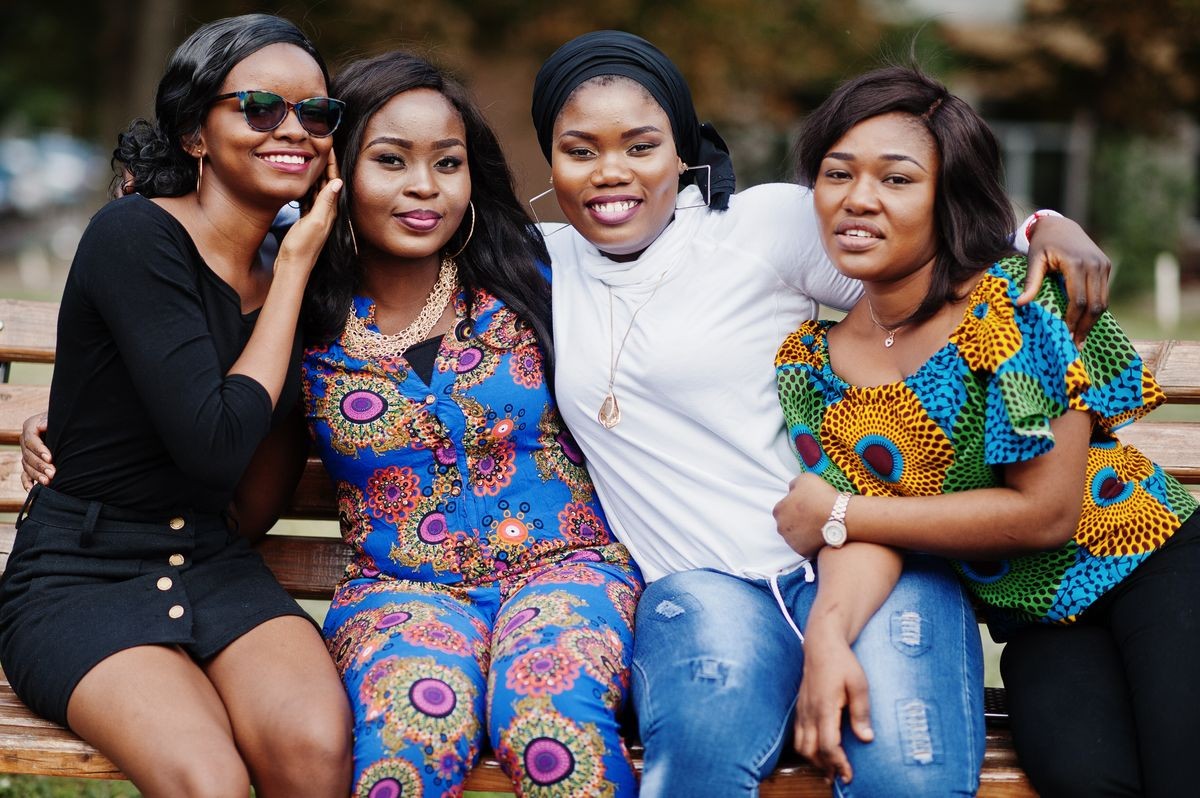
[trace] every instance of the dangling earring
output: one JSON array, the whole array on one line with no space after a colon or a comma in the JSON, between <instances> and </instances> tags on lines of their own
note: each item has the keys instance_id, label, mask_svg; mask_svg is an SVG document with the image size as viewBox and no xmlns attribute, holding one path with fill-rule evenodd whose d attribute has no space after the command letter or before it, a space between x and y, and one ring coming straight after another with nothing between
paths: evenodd
<instances>
[{"instance_id":1,"label":"dangling earring","mask_svg":"<svg viewBox=\"0 0 1200 798\"><path fill-rule=\"evenodd\" d=\"M473 234L476 218L476 214L473 205L473 201L469 201L469 208L471 215L470 225L467 236L459 250L452 255L447 256L452 260L458 257L466 249Z\"/></svg>"},{"instance_id":2,"label":"dangling earring","mask_svg":"<svg viewBox=\"0 0 1200 798\"><path fill-rule=\"evenodd\" d=\"M677 206L675 210L703 207L708 207L711 200L711 166L707 164L703 164L698 166L690 167L685 166L681 173L692 170L705 170L706 180L706 188L702 193L704 197L704 202L698 204L683 206Z\"/></svg>"},{"instance_id":3,"label":"dangling earring","mask_svg":"<svg viewBox=\"0 0 1200 798\"><path fill-rule=\"evenodd\" d=\"M356 238L351 220L347 217L346 222L352 245L353 250L356 258L359 257L359 253Z\"/></svg>"},{"instance_id":4,"label":"dangling earring","mask_svg":"<svg viewBox=\"0 0 1200 798\"><path fill-rule=\"evenodd\" d=\"M196 192L198 196L201 190L203 171L204 153L201 151L197 156L197 169Z\"/></svg>"},{"instance_id":5,"label":"dangling earring","mask_svg":"<svg viewBox=\"0 0 1200 798\"><path fill-rule=\"evenodd\" d=\"M543 225L538 215L534 206L534 202L553 192L553 177L549 180L551 187L531 198L527 201L536 224L540 226ZM549 232L541 231L544 238L570 226L569 224L561 224L561 226Z\"/></svg>"}]
</instances>

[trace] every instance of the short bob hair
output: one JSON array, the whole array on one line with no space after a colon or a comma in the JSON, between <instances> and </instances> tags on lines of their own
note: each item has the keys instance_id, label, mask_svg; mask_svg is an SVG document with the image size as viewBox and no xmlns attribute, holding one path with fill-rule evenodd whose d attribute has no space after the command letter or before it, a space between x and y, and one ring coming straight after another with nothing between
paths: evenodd
<instances>
[{"instance_id":1,"label":"short bob hair","mask_svg":"<svg viewBox=\"0 0 1200 798\"><path fill-rule=\"evenodd\" d=\"M1011 251L1010 235L1015 223L1012 208L1002 186L999 147L989 126L966 102L949 92L945 86L913 66L889 66L863 74L839 86L808 118L796 150L799 181L810 187L815 186L823 158L850 129L867 119L893 112L908 113L930 132L939 156L934 209L937 248L930 290L906 323L927 319L946 303L959 298L958 288L968 279Z\"/></svg>"},{"instance_id":2,"label":"short bob hair","mask_svg":"<svg viewBox=\"0 0 1200 798\"><path fill-rule=\"evenodd\" d=\"M446 245L449 251L463 250L456 258L459 276L469 308L474 290L483 289L502 300L522 320L533 327L547 359L547 375L553 371L550 287L538 264L550 264L545 246L516 195L512 175L496 135L462 86L430 62L409 52L392 51L351 63L337 74L332 89L348 108L334 136L334 151L347 188L339 194L339 214L310 280L304 318L306 333L312 341L326 343L341 333L354 292L360 288L362 274L350 225L354 207L353 185L366 128L371 118L394 97L409 91L427 89L440 93L461 116L465 129L472 209Z\"/></svg>"},{"instance_id":3,"label":"short bob hair","mask_svg":"<svg viewBox=\"0 0 1200 798\"><path fill-rule=\"evenodd\" d=\"M281 17L267 14L247 14L209 22L195 31L172 53L156 93L154 122L137 118L118 138L118 146L113 154L114 167L118 164L129 174L122 184L120 193L138 192L147 197L181 196L195 189L197 177L197 160L184 150L190 140L197 134L228 73L241 61L266 46L281 43L297 46L310 55L318 65L328 86L329 78L327 67L313 44L293 23Z\"/></svg>"}]
</instances>

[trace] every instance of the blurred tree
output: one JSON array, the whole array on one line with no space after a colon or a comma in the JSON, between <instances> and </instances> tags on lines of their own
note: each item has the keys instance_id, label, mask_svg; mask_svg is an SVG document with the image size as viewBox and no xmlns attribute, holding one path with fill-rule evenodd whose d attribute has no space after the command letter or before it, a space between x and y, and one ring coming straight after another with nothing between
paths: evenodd
<instances>
[{"instance_id":1,"label":"blurred tree","mask_svg":"<svg viewBox=\"0 0 1200 798\"><path fill-rule=\"evenodd\" d=\"M1024 17L1016 27L943 27L942 34L959 55L975 67L973 81L989 115L1014 119L1066 121L1094 132L1088 196L1088 225L1120 267L1114 291L1139 290L1150 285L1155 254L1164 251L1179 252L1184 219L1196 195L1196 172L1179 137L1183 120L1200 118L1200 0L1024 0Z\"/></svg>"},{"instance_id":2,"label":"blurred tree","mask_svg":"<svg viewBox=\"0 0 1200 798\"><path fill-rule=\"evenodd\" d=\"M393 0L280 0L272 3L243 0L6 0L6 24L0 27L0 87L15 99L0 108L0 123L61 127L105 142L130 116L149 113L155 82L172 47L205 20L254 11L280 13L301 25L335 67L350 58L396 47L414 47L469 78L492 63L520 57L534 67L556 47L574 35L597 28L622 28L647 37L668 52L690 78L701 113L723 121L784 130L796 115L838 80L872 61L888 27L874 13L880 5L897 5L901 0L758 0L612 0L607 4L579 5L547 0L446 0L430 3L400 3Z\"/></svg>"},{"instance_id":3,"label":"blurred tree","mask_svg":"<svg viewBox=\"0 0 1200 798\"><path fill-rule=\"evenodd\" d=\"M1069 118L1077 110L1086 110L1105 131L1160 133L1170 126L1180 110L1196 116L1200 109L1200 0L1025 0L1025 17L1019 26L1009 28L960 26L942 29L944 37L981 70L981 85L992 102L1015 101L1026 117Z\"/></svg>"}]
</instances>

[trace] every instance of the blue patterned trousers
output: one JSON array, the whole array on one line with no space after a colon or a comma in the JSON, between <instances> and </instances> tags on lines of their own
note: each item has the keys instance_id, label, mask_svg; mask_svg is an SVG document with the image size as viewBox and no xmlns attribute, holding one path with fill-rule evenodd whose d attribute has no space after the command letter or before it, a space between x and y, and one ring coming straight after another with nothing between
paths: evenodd
<instances>
[{"instance_id":1,"label":"blue patterned trousers","mask_svg":"<svg viewBox=\"0 0 1200 798\"><path fill-rule=\"evenodd\" d=\"M355 795L372 798L459 795L467 773L479 757L486 722L487 739L520 796L635 796L638 784L620 733L618 715L628 693L634 610L643 585L635 567L578 558L479 586L451 586L414 581L359 578L343 583L336 593L323 630L346 686L355 714Z\"/></svg>"}]
</instances>

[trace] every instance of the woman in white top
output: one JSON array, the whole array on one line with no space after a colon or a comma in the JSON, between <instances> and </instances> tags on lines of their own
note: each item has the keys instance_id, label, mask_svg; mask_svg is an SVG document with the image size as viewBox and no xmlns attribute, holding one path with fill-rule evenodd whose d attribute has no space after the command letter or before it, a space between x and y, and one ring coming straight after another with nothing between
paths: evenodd
<instances>
[{"instance_id":1,"label":"woman in white top","mask_svg":"<svg viewBox=\"0 0 1200 798\"><path fill-rule=\"evenodd\" d=\"M850 566L827 565L820 583L829 612L809 617L817 591L812 568L780 538L771 511L798 471L775 398L773 363L776 341L824 304L844 308L853 304L861 289L837 273L822 251L808 190L794 185L764 185L733 195L733 172L725 145L710 127L699 125L685 81L665 55L636 35L604 30L569 41L543 65L534 88L533 115L540 143L552 167L553 191L571 226L543 226L552 260L558 396L561 410L582 448L611 524L652 582L639 606L634 658L634 696L645 753L642 795L754 795L785 743L806 656L801 628L833 630L849 639L870 683L871 716L855 718L842 740L848 762L836 772L839 794L973 795L983 751L981 655L973 613L952 573L943 565L912 557L890 596L860 595ZM1057 249L1035 249L1030 261L1064 269L1074 295L1086 284L1094 295L1079 317L1085 328L1103 306L1108 262L1074 224L1056 219Z\"/></svg>"}]
</instances>

